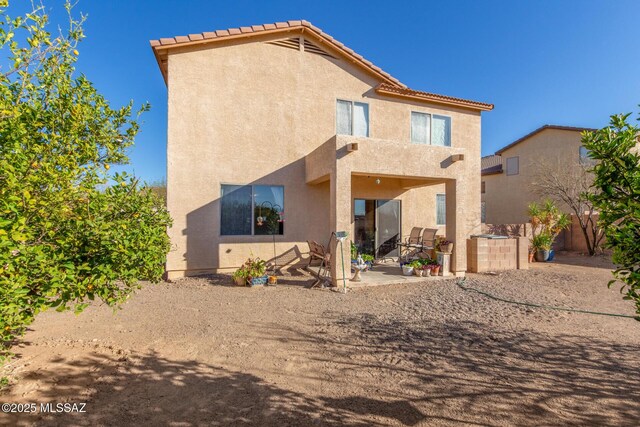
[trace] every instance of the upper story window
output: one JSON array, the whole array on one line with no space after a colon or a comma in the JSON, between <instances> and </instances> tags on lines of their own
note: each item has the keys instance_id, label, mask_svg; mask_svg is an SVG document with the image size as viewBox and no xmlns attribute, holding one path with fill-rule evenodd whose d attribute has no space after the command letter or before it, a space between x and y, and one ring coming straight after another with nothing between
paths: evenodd
<instances>
[{"instance_id":1,"label":"upper story window","mask_svg":"<svg viewBox=\"0 0 640 427\"><path fill-rule=\"evenodd\" d=\"M444 146L451 146L451 118L447 116L433 115L425 113L411 112L411 142L418 144L426 144Z\"/></svg>"},{"instance_id":2,"label":"upper story window","mask_svg":"<svg viewBox=\"0 0 640 427\"><path fill-rule=\"evenodd\" d=\"M486 193L486 183L485 181L481 181L481 193Z\"/></svg>"},{"instance_id":3,"label":"upper story window","mask_svg":"<svg viewBox=\"0 0 640 427\"><path fill-rule=\"evenodd\" d=\"M517 157L510 157L506 159L506 174L507 176L512 175L518 175L519 173L519 157L515 156Z\"/></svg>"},{"instance_id":4,"label":"upper story window","mask_svg":"<svg viewBox=\"0 0 640 427\"><path fill-rule=\"evenodd\" d=\"M220 235L283 235L284 195L284 186L257 185L221 185L221 202Z\"/></svg>"},{"instance_id":5,"label":"upper story window","mask_svg":"<svg viewBox=\"0 0 640 427\"><path fill-rule=\"evenodd\" d=\"M369 105L365 103L341 100L337 100L336 111L336 133L339 135L349 135L367 137L369 136Z\"/></svg>"}]
</instances>

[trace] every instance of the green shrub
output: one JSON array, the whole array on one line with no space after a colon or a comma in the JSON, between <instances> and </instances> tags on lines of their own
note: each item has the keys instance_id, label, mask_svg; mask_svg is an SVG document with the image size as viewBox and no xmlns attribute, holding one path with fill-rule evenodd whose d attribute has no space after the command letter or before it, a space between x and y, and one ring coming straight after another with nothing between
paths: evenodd
<instances>
[{"instance_id":1,"label":"green shrub","mask_svg":"<svg viewBox=\"0 0 640 427\"><path fill-rule=\"evenodd\" d=\"M595 175L594 186L600 191L588 196L600 213L599 225L604 231L606 238L605 247L613 250L612 260L617 266L613 276L624 284L620 291L625 293L625 299L631 300L635 303L636 311L640 315L640 156L638 152L638 138L640 128L628 123L629 114L611 116L610 125L597 131L583 133L582 143L589 151L590 158L596 161L593 171ZM616 281L612 280L610 286Z\"/></svg>"},{"instance_id":2,"label":"green shrub","mask_svg":"<svg viewBox=\"0 0 640 427\"><path fill-rule=\"evenodd\" d=\"M3 54L0 80L0 357L6 355L10 342L24 331L38 313L52 307L59 311L72 309L78 314L88 305L87 301L97 299L110 306L123 303L138 286L138 280L160 281L170 242L166 232L170 218L161 200L135 179L124 173L109 175L110 165L128 163L126 151L133 143L139 128L136 117L132 117L132 104L114 110L83 75L75 76L74 64L78 55L77 44L83 38L82 21L71 20L68 33L52 39L45 28L47 17L42 6L23 18L9 19L4 9L0 8L4 19L0 24L0 47ZM145 104L139 112L149 109Z\"/></svg>"}]
</instances>

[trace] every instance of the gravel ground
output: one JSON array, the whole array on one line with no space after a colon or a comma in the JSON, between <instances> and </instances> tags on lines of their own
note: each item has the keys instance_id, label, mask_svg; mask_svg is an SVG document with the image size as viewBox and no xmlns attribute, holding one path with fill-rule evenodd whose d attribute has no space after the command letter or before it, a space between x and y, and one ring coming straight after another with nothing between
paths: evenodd
<instances>
[{"instance_id":1,"label":"gravel ground","mask_svg":"<svg viewBox=\"0 0 640 427\"><path fill-rule=\"evenodd\" d=\"M360 426L383 425L637 425L640 418L640 323L631 319L589 315L506 304L458 287L454 280L358 289L345 295L325 290L308 290L309 276L295 272L276 287L253 289L228 286L229 278L211 277L147 286L118 311L96 305L80 316L50 312L41 314L16 351L17 356L5 369L13 384L0 395L1 402L87 402L85 414L0 414L0 424L43 425L339 425ZM497 275L470 275L465 284L507 299L633 315L632 304L622 301L617 289L606 289L610 274L607 260L561 256L558 263L534 264L531 270L504 272Z\"/></svg>"}]
</instances>

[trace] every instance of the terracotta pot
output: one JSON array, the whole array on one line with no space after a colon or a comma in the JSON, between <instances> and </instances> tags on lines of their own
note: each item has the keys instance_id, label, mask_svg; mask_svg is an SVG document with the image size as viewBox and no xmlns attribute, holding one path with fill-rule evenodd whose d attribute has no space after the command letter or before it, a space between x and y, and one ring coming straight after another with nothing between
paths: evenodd
<instances>
[{"instance_id":1,"label":"terracotta pot","mask_svg":"<svg viewBox=\"0 0 640 427\"><path fill-rule=\"evenodd\" d=\"M445 245L443 249L442 247L444 253L452 254L454 244L452 243L448 243L450 244Z\"/></svg>"},{"instance_id":2,"label":"terracotta pot","mask_svg":"<svg viewBox=\"0 0 640 427\"><path fill-rule=\"evenodd\" d=\"M423 273L424 271L422 269L414 268L414 272L417 277L423 277Z\"/></svg>"},{"instance_id":3,"label":"terracotta pot","mask_svg":"<svg viewBox=\"0 0 640 427\"><path fill-rule=\"evenodd\" d=\"M530 263L534 262L534 253L529 253L528 256L528 262Z\"/></svg>"},{"instance_id":4,"label":"terracotta pot","mask_svg":"<svg viewBox=\"0 0 640 427\"><path fill-rule=\"evenodd\" d=\"M435 276L439 275L440 267L441 266L437 266L432 269L432 271L434 276Z\"/></svg>"},{"instance_id":5,"label":"terracotta pot","mask_svg":"<svg viewBox=\"0 0 640 427\"><path fill-rule=\"evenodd\" d=\"M235 284L238 286L245 286L246 284L246 279L242 277L237 277L233 279Z\"/></svg>"},{"instance_id":6,"label":"terracotta pot","mask_svg":"<svg viewBox=\"0 0 640 427\"><path fill-rule=\"evenodd\" d=\"M276 285L277 283L277 276L269 276L268 279L268 284L272 285Z\"/></svg>"}]
</instances>

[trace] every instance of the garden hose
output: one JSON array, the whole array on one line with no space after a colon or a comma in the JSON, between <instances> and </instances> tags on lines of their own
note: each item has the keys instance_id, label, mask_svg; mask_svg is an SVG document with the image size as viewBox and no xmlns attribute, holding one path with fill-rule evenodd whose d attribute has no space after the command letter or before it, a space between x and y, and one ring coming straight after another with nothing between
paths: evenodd
<instances>
[{"instance_id":1,"label":"garden hose","mask_svg":"<svg viewBox=\"0 0 640 427\"><path fill-rule=\"evenodd\" d=\"M640 316L636 316L612 313L597 312L593 311L569 308L559 307L511 300L496 296L484 291L463 285L467 278L462 278L457 280L456 279L456 284L462 289L466 291L473 291L492 299L507 303L532 307L554 310L574 312L588 314L616 317L630 318L640 322Z\"/></svg>"}]
</instances>

